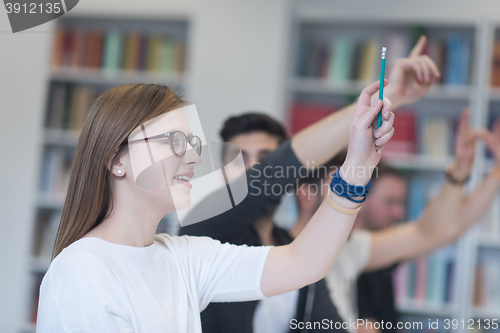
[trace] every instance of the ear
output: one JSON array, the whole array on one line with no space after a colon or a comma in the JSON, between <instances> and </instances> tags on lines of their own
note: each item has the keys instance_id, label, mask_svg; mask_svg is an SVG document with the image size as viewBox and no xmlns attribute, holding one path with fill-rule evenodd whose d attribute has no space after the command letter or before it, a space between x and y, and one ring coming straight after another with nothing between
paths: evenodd
<instances>
[{"instance_id":1,"label":"ear","mask_svg":"<svg viewBox=\"0 0 500 333\"><path fill-rule=\"evenodd\" d=\"M126 152L121 154L120 156L116 156L117 151L119 150L115 150L113 153L113 157L109 160L107 164L107 168L113 175L117 177L121 177L125 176L128 164L127 161L126 156Z\"/></svg>"}]
</instances>

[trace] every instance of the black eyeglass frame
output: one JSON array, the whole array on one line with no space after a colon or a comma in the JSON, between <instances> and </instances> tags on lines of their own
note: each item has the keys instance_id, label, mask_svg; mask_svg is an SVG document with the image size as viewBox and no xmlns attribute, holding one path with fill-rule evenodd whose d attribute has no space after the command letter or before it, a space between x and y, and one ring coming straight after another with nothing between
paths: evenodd
<instances>
[{"instance_id":1,"label":"black eyeglass frame","mask_svg":"<svg viewBox=\"0 0 500 333\"><path fill-rule=\"evenodd\" d=\"M182 156L186 153L187 149L187 144L191 145L191 146L199 156L201 156L202 148L202 141L200 137L193 135L189 138L186 134L181 131L173 131L171 132L165 133L153 136L130 141L127 143L133 143L141 141L148 141L156 139L169 138L172 152L177 156ZM181 133L186 143L183 151L181 155L176 151L174 147L174 143L172 139L176 133ZM199 152L193 145L193 141L196 137L199 141Z\"/></svg>"}]
</instances>

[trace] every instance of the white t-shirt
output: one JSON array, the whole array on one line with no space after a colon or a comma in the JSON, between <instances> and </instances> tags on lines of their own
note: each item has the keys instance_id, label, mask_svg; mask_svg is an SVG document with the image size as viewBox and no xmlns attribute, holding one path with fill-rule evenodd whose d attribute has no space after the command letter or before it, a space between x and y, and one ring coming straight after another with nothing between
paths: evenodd
<instances>
[{"instance_id":1,"label":"white t-shirt","mask_svg":"<svg viewBox=\"0 0 500 333\"><path fill-rule=\"evenodd\" d=\"M331 298L337 308L339 314L343 321L348 323L350 329L350 320L354 322L358 319L357 302L357 280L367 265L371 251L371 235L369 231L355 229L351 234L329 273L326 278L327 284L329 288Z\"/></svg>"},{"instance_id":2,"label":"white t-shirt","mask_svg":"<svg viewBox=\"0 0 500 333\"><path fill-rule=\"evenodd\" d=\"M53 260L41 284L36 333L55 332L88 333L93 332L137 332L145 333L172 332L201 333L200 312L211 302L244 301L265 299L260 286L264 266L270 247L253 247L224 244L207 237L172 237L166 234L156 235L154 244L147 247L132 247L111 243L98 238L83 238L73 243L65 249Z\"/></svg>"},{"instance_id":3,"label":"white t-shirt","mask_svg":"<svg viewBox=\"0 0 500 333\"><path fill-rule=\"evenodd\" d=\"M296 290L283 294L267 298L258 302L254 313L253 322L253 333L286 333L290 331L290 321L296 316L298 299L299 295L299 290Z\"/></svg>"}]
</instances>

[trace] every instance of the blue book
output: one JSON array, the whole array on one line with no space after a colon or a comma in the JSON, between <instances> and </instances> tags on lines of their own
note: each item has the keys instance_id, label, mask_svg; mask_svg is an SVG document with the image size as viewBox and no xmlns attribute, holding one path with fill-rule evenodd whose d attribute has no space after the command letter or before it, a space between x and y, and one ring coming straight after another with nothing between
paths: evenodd
<instances>
[{"instance_id":1,"label":"blue book","mask_svg":"<svg viewBox=\"0 0 500 333\"><path fill-rule=\"evenodd\" d=\"M446 58L445 83L449 85L467 85L469 78L470 56L471 50L470 42L463 37L456 35L452 35L447 38L446 43L447 52L446 53Z\"/></svg>"}]
</instances>

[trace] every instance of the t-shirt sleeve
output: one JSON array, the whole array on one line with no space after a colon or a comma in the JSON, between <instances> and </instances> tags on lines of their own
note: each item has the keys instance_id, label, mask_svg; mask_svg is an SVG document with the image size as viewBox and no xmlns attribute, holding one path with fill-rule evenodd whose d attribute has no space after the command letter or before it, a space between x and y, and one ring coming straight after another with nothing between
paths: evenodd
<instances>
[{"instance_id":1,"label":"t-shirt sleeve","mask_svg":"<svg viewBox=\"0 0 500 333\"><path fill-rule=\"evenodd\" d=\"M190 262L193 270L192 275L196 278L197 292L200 303L200 310L205 309L210 302L231 302L256 300L266 298L261 289L261 281L266 259L271 246L249 246L243 245L239 246L220 242L207 237L194 237L184 236L177 238L189 241L189 248Z\"/></svg>"},{"instance_id":2,"label":"t-shirt sleeve","mask_svg":"<svg viewBox=\"0 0 500 333\"><path fill-rule=\"evenodd\" d=\"M221 214L197 223L180 228L179 235L206 236L221 240L227 235L237 230L242 227L250 224L257 219L265 215L279 205L281 196L284 193L288 186L293 185L298 178L307 176L307 170L298 159L291 146L291 141L288 140L283 143L274 151L268 154L250 168L246 174L248 185L248 194L239 204ZM217 204L217 195L208 197L201 205L210 205ZM272 191L268 190L271 188L275 189Z\"/></svg>"},{"instance_id":3,"label":"t-shirt sleeve","mask_svg":"<svg viewBox=\"0 0 500 333\"><path fill-rule=\"evenodd\" d=\"M339 256L343 256L349 264L344 268L348 270L348 274L352 279L357 279L364 270L369 260L371 252L371 232L364 230L354 230L351 234Z\"/></svg>"},{"instance_id":4,"label":"t-shirt sleeve","mask_svg":"<svg viewBox=\"0 0 500 333\"><path fill-rule=\"evenodd\" d=\"M72 250L71 255L52 264L41 283L36 329L37 333L67 332L76 333L109 332L130 333L135 332L129 323L128 314L122 304L126 303L123 298L124 292L116 292L119 288L119 284L108 267L99 257L84 250Z\"/></svg>"}]
</instances>

